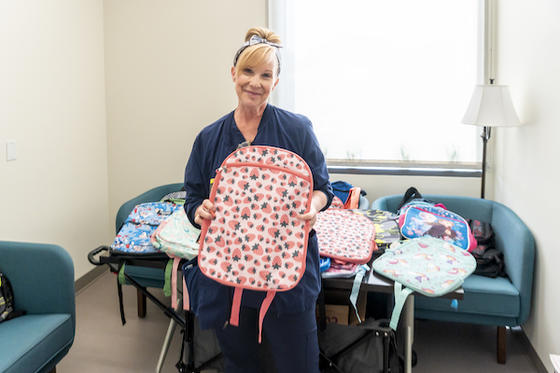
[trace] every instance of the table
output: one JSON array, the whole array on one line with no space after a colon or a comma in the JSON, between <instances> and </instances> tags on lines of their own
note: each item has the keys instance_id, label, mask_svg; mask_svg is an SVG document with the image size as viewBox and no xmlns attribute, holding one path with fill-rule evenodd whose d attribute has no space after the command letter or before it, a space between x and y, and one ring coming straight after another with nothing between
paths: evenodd
<instances>
[{"instance_id":1,"label":"table","mask_svg":"<svg viewBox=\"0 0 560 373\"><path fill-rule=\"evenodd\" d=\"M405 373L412 373L412 347L414 335L414 297L416 293L412 293L406 300L401 317L401 322L405 331ZM361 289L365 289L368 292L378 292L382 293L393 294L394 288L394 281L380 275L370 269L369 273L365 276L362 282ZM323 287L326 289L333 289L352 290L353 278L349 279L335 278L323 279ZM442 296L444 298L462 300L464 295L463 288L459 288L454 291ZM420 297L425 295L418 294Z\"/></svg>"},{"instance_id":2,"label":"table","mask_svg":"<svg viewBox=\"0 0 560 373\"><path fill-rule=\"evenodd\" d=\"M412 373L412 347L414 335L414 300L415 292L406 299L401 316L401 324L405 332L405 347L404 351L405 363L405 373ZM394 281L378 274L374 271L371 268L362 281L361 290L365 290L368 292L376 292L389 294L393 294L394 288ZM324 289L338 289L351 291L354 279L352 278L330 278L322 280ZM158 361L156 372L160 372L169 347L169 344L174 332L177 322L172 318L170 322ZM459 288L454 291L440 297L451 299L463 300L464 292L462 288ZM182 289L180 286L178 300L181 308L182 298ZM178 283L182 282L182 273L178 272ZM418 294L420 297L425 295Z\"/></svg>"}]
</instances>

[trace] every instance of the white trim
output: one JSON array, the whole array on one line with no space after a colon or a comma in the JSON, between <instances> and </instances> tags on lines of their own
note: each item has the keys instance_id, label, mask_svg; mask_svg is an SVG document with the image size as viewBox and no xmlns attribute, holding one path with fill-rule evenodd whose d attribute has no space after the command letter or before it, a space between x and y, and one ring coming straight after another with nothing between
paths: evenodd
<instances>
[{"instance_id":1,"label":"white trim","mask_svg":"<svg viewBox=\"0 0 560 373\"><path fill-rule=\"evenodd\" d=\"M484 83L490 83L496 79L495 63L496 45L495 29L496 19L496 4L495 0L484 0L484 12L483 16L484 24L484 43L485 53L483 57L485 63L484 78Z\"/></svg>"}]
</instances>

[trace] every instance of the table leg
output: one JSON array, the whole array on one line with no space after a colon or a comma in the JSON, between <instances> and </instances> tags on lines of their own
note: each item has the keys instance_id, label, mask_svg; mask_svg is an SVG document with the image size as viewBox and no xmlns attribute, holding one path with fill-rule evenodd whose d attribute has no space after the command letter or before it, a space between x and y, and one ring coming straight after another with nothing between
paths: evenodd
<instances>
[{"instance_id":1,"label":"table leg","mask_svg":"<svg viewBox=\"0 0 560 373\"><path fill-rule=\"evenodd\" d=\"M407 299L404 306L404 316L405 326L404 330L405 336L405 364L404 368L405 373L412 373L412 346L414 338L414 295L410 294Z\"/></svg>"},{"instance_id":2,"label":"table leg","mask_svg":"<svg viewBox=\"0 0 560 373\"><path fill-rule=\"evenodd\" d=\"M161 349L156 368L156 373L160 373L162 368L170 346L171 340L172 340L177 323L173 318L171 318L165 338ZM178 291L177 302L178 300L177 308L173 311L177 312L182 309L182 286L176 285L179 287ZM182 284L182 275L180 272L177 274L178 278L177 284Z\"/></svg>"},{"instance_id":3,"label":"table leg","mask_svg":"<svg viewBox=\"0 0 560 373\"><path fill-rule=\"evenodd\" d=\"M164 341L160 354L157 365L156 369L156 373L162 372L161 371L162 367L169 349L170 343L173 336L177 323L172 319L171 318L168 328Z\"/></svg>"}]
</instances>

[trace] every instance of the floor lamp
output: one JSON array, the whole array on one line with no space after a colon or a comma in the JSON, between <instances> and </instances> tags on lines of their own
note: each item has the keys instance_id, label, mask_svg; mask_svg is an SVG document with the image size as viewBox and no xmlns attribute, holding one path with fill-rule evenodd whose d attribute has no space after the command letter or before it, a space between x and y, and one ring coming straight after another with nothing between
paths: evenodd
<instances>
[{"instance_id":1,"label":"floor lamp","mask_svg":"<svg viewBox=\"0 0 560 373\"><path fill-rule=\"evenodd\" d=\"M492 127L510 126L516 126L521 125L514 108L509 91L508 86L491 84L487 85L477 85L474 90L470 103L463 118L462 123L471 125L482 126L483 130L481 136L483 143L482 167L481 190L481 198L485 198L486 155L486 149L488 140L490 139Z\"/></svg>"}]
</instances>

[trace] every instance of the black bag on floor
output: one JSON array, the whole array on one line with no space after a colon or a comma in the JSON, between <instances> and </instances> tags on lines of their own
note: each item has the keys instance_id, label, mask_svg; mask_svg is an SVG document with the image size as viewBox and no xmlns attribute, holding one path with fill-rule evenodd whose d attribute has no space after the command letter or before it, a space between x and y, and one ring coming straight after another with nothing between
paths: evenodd
<instances>
[{"instance_id":1,"label":"black bag on floor","mask_svg":"<svg viewBox=\"0 0 560 373\"><path fill-rule=\"evenodd\" d=\"M331 323L327 325L325 330L318 332L321 355L322 373L345 373L386 372L396 373L404 371L402 360L398 356L394 331L390 328L387 320L380 320L368 319L358 326L350 326Z\"/></svg>"}]
</instances>

